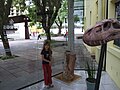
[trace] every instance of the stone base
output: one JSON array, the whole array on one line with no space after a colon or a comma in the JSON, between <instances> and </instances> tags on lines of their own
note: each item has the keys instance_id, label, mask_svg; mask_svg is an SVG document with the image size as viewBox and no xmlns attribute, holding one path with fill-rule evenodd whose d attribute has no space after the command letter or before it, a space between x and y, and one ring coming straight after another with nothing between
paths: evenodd
<instances>
[{"instance_id":1,"label":"stone base","mask_svg":"<svg viewBox=\"0 0 120 90\"><path fill-rule=\"evenodd\" d=\"M77 75L74 75L74 78L71 80L67 80L63 78L63 73L60 74L56 76L55 77L55 78L60 80L64 82L69 84L75 81L80 79L81 76Z\"/></svg>"}]
</instances>

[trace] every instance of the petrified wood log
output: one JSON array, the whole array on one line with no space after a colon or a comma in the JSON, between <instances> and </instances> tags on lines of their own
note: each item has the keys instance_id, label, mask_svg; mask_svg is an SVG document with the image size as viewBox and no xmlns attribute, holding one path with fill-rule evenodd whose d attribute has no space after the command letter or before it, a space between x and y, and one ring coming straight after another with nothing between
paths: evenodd
<instances>
[{"instance_id":1,"label":"petrified wood log","mask_svg":"<svg viewBox=\"0 0 120 90\"><path fill-rule=\"evenodd\" d=\"M66 51L65 54L66 60L64 64L64 68L63 77L65 80L69 80L69 81L74 79L74 70L76 58L76 54L75 53Z\"/></svg>"}]
</instances>

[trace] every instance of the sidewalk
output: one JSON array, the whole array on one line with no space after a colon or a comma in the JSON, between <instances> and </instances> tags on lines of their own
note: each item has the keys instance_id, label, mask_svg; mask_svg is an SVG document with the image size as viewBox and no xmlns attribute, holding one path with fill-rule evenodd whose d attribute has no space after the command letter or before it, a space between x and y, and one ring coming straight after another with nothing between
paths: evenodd
<instances>
[{"instance_id":1,"label":"sidewalk","mask_svg":"<svg viewBox=\"0 0 120 90\"><path fill-rule=\"evenodd\" d=\"M36 40L22 40L12 41L8 42L10 43L11 50L13 54L18 56L20 56L13 59L5 60L0 60L0 81L3 81L0 84L0 90L16 90L27 85L40 81L42 78L43 80L42 69L40 57L40 52L42 47L43 41L45 39L43 39L38 41ZM4 51L2 47L2 42L0 42L0 52L2 55ZM58 73L58 70L59 72L61 68L57 68L54 70L54 74ZM59 56L59 57L58 56L58 55L54 55L57 57L61 60L61 58L59 58L60 57L64 57L59 54ZM56 51L55 54L57 54L58 53Z\"/></svg>"},{"instance_id":2,"label":"sidewalk","mask_svg":"<svg viewBox=\"0 0 120 90\"><path fill-rule=\"evenodd\" d=\"M69 84L59 80L53 77L53 79L52 77L53 81L54 86L55 87L51 88L49 90L82 90L87 90L86 81L85 82L86 76L86 74L84 70L76 70L73 72L77 75L81 76L80 79L77 80ZM107 73L103 71L102 73L101 82L99 89L100 90L120 90L111 79ZM43 81L39 83L38 83L23 89L21 90L47 90L49 89L47 89L44 88L44 82Z\"/></svg>"},{"instance_id":3,"label":"sidewalk","mask_svg":"<svg viewBox=\"0 0 120 90\"><path fill-rule=\"evenodd\" d=\"M44 39L38 40L39 41L32 39L34 40L22 40L10 41L11 50L13 54L18 56L20 56L13 59L5 60L0 60L0 81L2 81L0 84L0 90L16 90L26 86L30 85L34 83L36 83L43 79L42 66L41 67L40 53ZM76 59L76 64L75 68L78 69L85 69L85 60L90 60L91 58L90 54L89 53L86 49L82 42L83 41L79 39L75 39L75 49L77 60ZM57 74L63 71L63 67L64 55L65 50L67 49L66 46L56 46L58 47L54 47L53 50L54 64L52 68L53 72L53 75ZM67 40L63 37L55 37L52 39L61 40ZM3 54L3 50L4 51L2 47L2 43L0 41L0 54Z\"/></svg>"}]
</instances>

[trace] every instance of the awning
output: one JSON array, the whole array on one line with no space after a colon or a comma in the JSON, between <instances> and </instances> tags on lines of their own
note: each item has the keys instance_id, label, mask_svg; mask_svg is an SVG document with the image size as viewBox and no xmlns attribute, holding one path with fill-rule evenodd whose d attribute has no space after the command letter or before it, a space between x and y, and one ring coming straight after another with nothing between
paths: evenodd
<instances>
[{"instance_id":1,"label":"awning","mask_svg":"<svg viewBox=\"0 0 120 90\"><path fill-rule=\"evenodd\" d=\"M15 23L21 23L26 21L30 22L31 21L29 17L25 15L21 15L19 16L15 16L9 17L9 21L10 20L12 19L14 22Z\"/></svg>"}]
</instances>

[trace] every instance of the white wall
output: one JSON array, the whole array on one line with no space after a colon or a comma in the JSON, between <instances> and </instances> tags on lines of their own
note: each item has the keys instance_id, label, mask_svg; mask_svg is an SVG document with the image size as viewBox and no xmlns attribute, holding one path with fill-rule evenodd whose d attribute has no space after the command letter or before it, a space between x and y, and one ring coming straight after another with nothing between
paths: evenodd
<instances>
[{"instance_id":1,"label":"white wall","mask_svg":"<svg viewBox=\"0 0 120 90\"><path fill-rule=\"evenodd\" d=\"M7 34L8 38L19 39L25 39L25 30L24 23L16 23L18 24L14 24L15 28L19 29L16 31L14 32L16 33Z\"/></svg>"}]
</instances>

